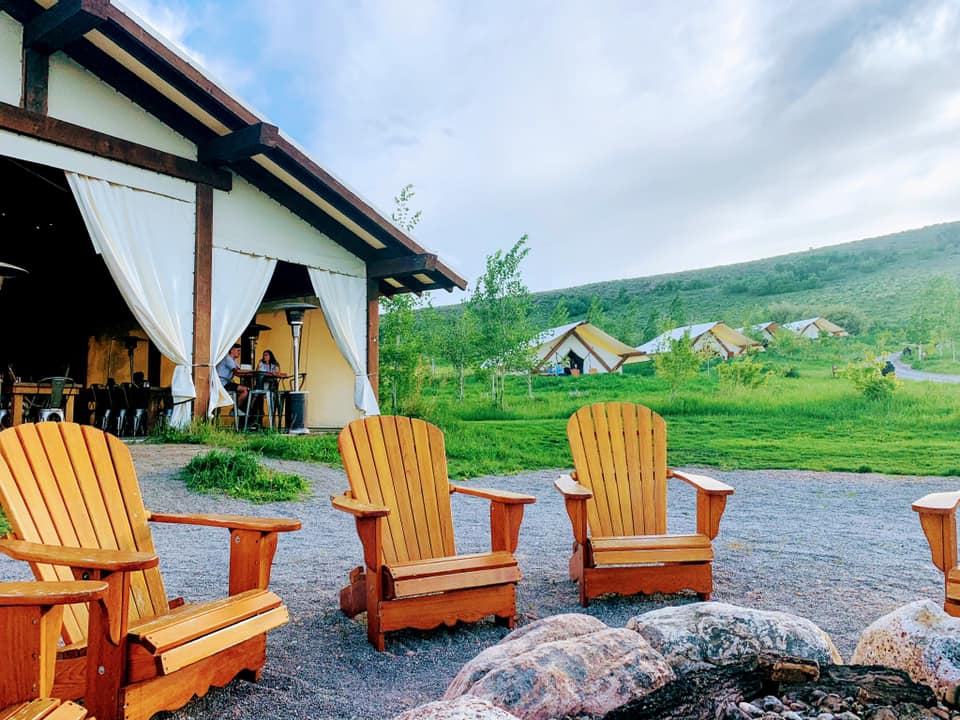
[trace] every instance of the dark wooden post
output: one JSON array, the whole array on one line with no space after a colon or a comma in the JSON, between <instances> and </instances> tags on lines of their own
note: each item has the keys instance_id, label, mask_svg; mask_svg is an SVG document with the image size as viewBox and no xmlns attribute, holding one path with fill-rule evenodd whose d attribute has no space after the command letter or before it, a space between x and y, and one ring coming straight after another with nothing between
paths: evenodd
<instances>
[{"instance_id":1,"label":"dark wooden post","mask_svg":"<svg viewBox=\"0 0 960 720\"><path fill-rule=\"evenodd\" d=\"M23 53L23 81L21 106L26 110L43 115L47 115L48 101L49 55L39 51L26 48Z\"/></svg>"},{"instance_id":2,"label":"dark wooden post","mask_svg":"<svg viewBox=\"0 0 960 720\"><path fill-rule=\"evenodd\" d=\"M379 281L375 279L367 279L367 363L368 375L375 397L379 398Z\"/></svg>"},{"instance_id":3,"label":"dark wooden post","mask_svg":"<svg viewBox=\"0 0 960 720\"><path fill-rule=\"evenodd\" d=\"M203 184L197 184L196 205L195 263L194 282L193 335L193 377L196 393L193 410L193 417L199 420L206 417L210 394L209 390L211 349L210 345L212 290L213 187Z\"/></svg>"}]
</instances>

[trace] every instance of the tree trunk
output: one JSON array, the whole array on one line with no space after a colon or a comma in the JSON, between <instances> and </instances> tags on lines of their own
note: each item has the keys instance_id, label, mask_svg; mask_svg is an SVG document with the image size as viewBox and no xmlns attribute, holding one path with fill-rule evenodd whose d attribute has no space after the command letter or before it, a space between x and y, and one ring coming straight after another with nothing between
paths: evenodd
<instances>
[{"instance_id":1,"label":"tree trunk","mask_svg":"<svg viewBox=\"0 0 960 720\"><path fill-rule=\"evenodd\" d=\"M461 403L464 399L465 373L465 368L462 364L459 368L459 379L458 398Z\"/></svg>"},{"instance_id":2,"label":"tree trunk","mask_svg":"<svg viewBox=\"0 0 960 720\"><path fill-rule=\"evenodd\" d=\"M534 399L533 387L532 386L533 374L532 372L527 375L528 394L528 398L532 400Z\"/></svg>"}]
</instances>

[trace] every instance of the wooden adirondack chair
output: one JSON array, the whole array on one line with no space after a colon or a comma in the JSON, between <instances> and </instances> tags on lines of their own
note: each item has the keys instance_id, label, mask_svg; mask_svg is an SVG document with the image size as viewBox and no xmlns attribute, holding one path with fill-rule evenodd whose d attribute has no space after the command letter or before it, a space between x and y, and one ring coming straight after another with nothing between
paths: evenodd
<instances>
[{"instance_id":1,"label":"wooden adirondack chair","mask_svg":"<svg viewBox=\"0 0 960 720\"><path fill-rule=\"evenodd\" d=\"M956 510L960 502L960 491L929 494L913 503L912 509L919 513L921 525L930 547L933 562L944 574L944 588L945 592L944 609L950 615L960 617L960 570L958 558Z\"/></svg>"},{"instance_id":2,"label":"wooden adirondack chair","mask_svg":"<svg viewBox=\"0 0 960 720\"><path fill-rule=\"evenodd\" d=\"M99 601L108 589L107 583L95 581L57 583L31 582L0 583L0 699L0 720L94 720L84 708L72 702L51 698L57 649L64 604Z\"/></svg>"},{"instance_id":3,"label":"wooden adirondack chair","mask_svg":"<svg viewBox=\"0 0 960 720\"><path fill-rule=\"evenodd\" d=\"M515 614L515 586L521 576L514 554L525 504L536 502L533 497L516 493L452 485L448 480L443 434L437 427L418 419L390 416L379 416L353 421L340 434L337 441L351 489L332 498L333 507L354 515L364 554L364 564L351 572L349 585L340 592L340 608L350 617L367 610L368 640L380 651L384 650L384 632L405 628L428 629L461 621L473 622L490 615L512 628ZM456 556L450 498L455 492L491 500L491 552Z\"/></svg>"},{"instance_id":4,"label":"wooden adirondack chair","mask_svg":"<svg viewBox=\"0 0 960 720\"><path fill-rule=\"evenodd\" d=\"M95 428L66 422L16 426L0 434L0 499L16 539L0 540L0 552L29 562L38 580L100 579L110 586L102 602L66 607L53 695L69 699L83 698L85 707L101 720L145 720L157 712L178 708L213 685L222 686L238 675L257 680L265 660L265 632L287 622L287 609L275 594L267 590L278 532L300 529L299 520L213 515L174 515L148 512L144 507L129 450L120 440ZM227 528L230 532L229 598L192 605L167 598L147 520Z\"/></svg>"},{"instance_id":5,"label":"wooden adirondack chair","mask_svg":"<svg viewBox=\"0 0 960 720\"><path fill-rule=\"evenodd\" d=\"M587 607L590 598L612 591L623 595L660 592L671 593L685 589L694 590L705 600L712 594L712 541L717 535L727 496L733 493L733 488L712 478L668 470L666 459L666 426L662 418L648 408L630 403L611 402L582 407L568 420L567 433L575 468L573 476L561 476L554 484L563 496L573 526L574 548L570 563L570 577L578 581L581 606ZM697 492L697 534L667 535L667 478L674 477L693 486Z\"/></svg>"}]
</instances>

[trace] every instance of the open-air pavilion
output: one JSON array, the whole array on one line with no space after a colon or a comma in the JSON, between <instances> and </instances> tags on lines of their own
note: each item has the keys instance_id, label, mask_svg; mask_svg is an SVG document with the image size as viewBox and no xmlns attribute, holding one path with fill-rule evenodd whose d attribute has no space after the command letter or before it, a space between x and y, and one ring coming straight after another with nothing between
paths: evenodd
<instances>
[{"instance_id":1,"label":"open-air pavilion","mask_svg":"<svg viewBox=\"0 0 960 720\"><path fill-rule=\"evenodd\" d=\"M296 300L318 306L304 317L301 350L304 388L310 395L306 425L333 428L377 410L378 302L380 295L466 287L464 280L315 162L279 130L234 97L127 11L107 1L9 0L0 15L0 211L1 261L23 267L29 273L3 284L0 303L7 325L0 363L25 379L68 374L82 384L131 381L131 368L153 385L171 386L175 423L202 416L231 402L211 368L243 337L244 363L251 363L245 329L253 323L268 327L258 337L259 349L271 348L284 371L293 369L290 325L277 305Z\"/></svg>"}]
</instances>

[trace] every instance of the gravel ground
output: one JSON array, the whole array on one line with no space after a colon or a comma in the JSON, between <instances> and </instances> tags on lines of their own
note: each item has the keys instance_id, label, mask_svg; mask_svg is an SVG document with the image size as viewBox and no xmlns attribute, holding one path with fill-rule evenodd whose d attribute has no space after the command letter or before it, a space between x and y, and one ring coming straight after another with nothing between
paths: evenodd
<instances>
[{"instance_id":1,"label":"gravel ground","mask_svg":"<svg viewBox=\"0 0 960 720\"><path fill-rule=\"evenodd\" d=\"M438 698L461 665L508 632L488 621L453 629L391 633L387 637L387 653L377 653L367 644L363 615L351 621L338 611L338 591L362 557L352 518L331 508L327 497L346 488L343 472L322 465L268 460L270 465L308 477L314 490L306 502L255 506L241 501L190 494L174 475L201 447L136 445L132 449L147 507L183 513L207 511L300 517L304 530L281 536L270 586L288 603L292 622L270 634L267 664L260 684L237 682L209 694L168 717L177 719L350 718L389 718L413 706ZM844 657L850 657L861 631L875 618L909 601L924 597L942 601L942 578L934 567L911 502L926 493L956 489L957 479L782 471L706 472L734 486L716 545L714 600L761 608L782 610L808 617L830 633ZM519 622L564 612L580 612L576 590L565 574L572 533L561 499L552 486L555 470L515 476L478 478L474 484L534 494L539 502L527 508L517 553L524 577L518 588ZM153 530L169 595L197 601L224 595L227 575L227 533L223 530L163 524ZM487 503L455 494L452 503L459 552L485 551L489 543ZM623 626L631 616L669 604L694 600L692 596L600 598L584 611L613 626ZM671 483L670 530L693 531L695 493L681 483ZM24 567L2 557L0 579L23 579Z\"/></svg>"}]
</instances>

